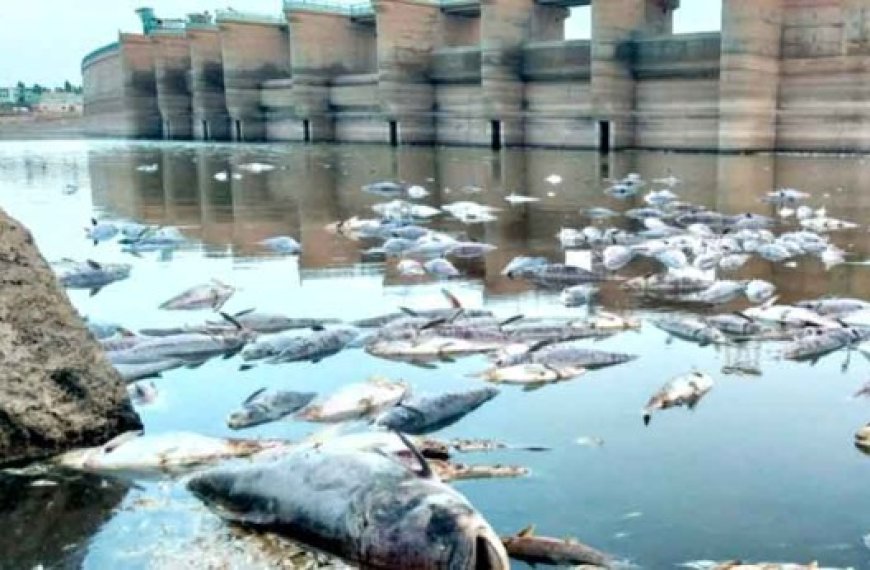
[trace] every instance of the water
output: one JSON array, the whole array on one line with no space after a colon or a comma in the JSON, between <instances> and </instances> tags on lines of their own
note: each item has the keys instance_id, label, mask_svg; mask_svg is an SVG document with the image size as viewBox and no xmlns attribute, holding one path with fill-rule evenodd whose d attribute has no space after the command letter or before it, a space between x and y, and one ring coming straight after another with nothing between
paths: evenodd
<instances>
[{"instance_id":1,"label":"water","mask_svg":"<svg viewBox=\"0 0 870 570\"><path fill-rule=\"evenodd\" d=\"M466 227L445 219L432 225L499 246L485 261L459 264L466 277L446 284L468 307L486 306L501 316L586 314L584 309L563 309L556 295L500 276L500 269L516 254L544 255L556 262L567 258L553 235L561 228L587 225L578 209L599 205L622 211L641 202L623 203L602 195L603 179L638 172L648 179L674 174L683 180L680 197L721 211L773 213L758 197L775 187L795 187L813 193L812 206L826 206L830 215L862 223L861 229L834 237L855 262L870 258L866 225L870 219L870 164L865 157L739 156L625 153L604 157L576 152L510 150L498 155L485 150L362 146L223 145L83 142L0 142L0 205L30 227L45 257L132 262L132 276L90 297L87 291L70 291L70 298L82 313L135 328L201 322L210 314L158 311L156 305L182 290L214 277L242 288L225 308L234 312L252 307L302 317L361 318L405 307L444 307L439 281L402 281L391 265L361 262L360 251L372 244L348 241L324 231L325 224L355 215L370 217L369 206L384 199L362 193L360 185L381 179L401 179L428 187L430 206L464 198L499 206L498 221ZM542 534L573 537L649 568L665 568L694 559L818 560L828 566L870 567L870 552L861 540L870 530L869 458L852 447L852 434L868 420L867 402L848 398L866 378L867 362L855 353L845 371L842 351L811 365L780 361L775 343L738 351L667 341L665 334L646 323L641 333L626 332L590 346L640 355L635 361L532 392L505 387L499 397L438 436L493 437L510 443L552 446L550 453L509 451L463 458L471 462L521 464L533 470L527 479L463 482L458 485L500 533L509 534L533 522ZM11 481L0 496L2 568L45 566L101 568L195 567L207 565L190 552L208 552L227 531L177 484L144 482L132 487L89 477L60 480L56 487L26 487ZM260 386L326 393L374 374L408 380L419 393L480 385L467 375L485 368L484 357L465 358L428 370L348 350L315 364L264 365L239 373L239 359L213 360L198 368L173 370L157 381L159 401L139 410L149 433L183 429L213 436L239 435L225 427L225 416ZM796 268L753 259L738 274L773 281L785 302L831 294L870 299L870 267L844 264L828 271L815 259L801 258ZM81 230L92 216L179 226L195 245L168 255L146 253L137 258L121 253L116 243L89 244ZM713 375L717 386L694 411L678 409L657 414L646 428L640 411L650 394L670 378L695 368ZM263 237L293 235L304 245L300 258L273 256L256 244ZM606 309L645 317L666 307L641 307L609 286L601 297ZM312 430L308 424L279 422L243 432L250 436L301 438ZM273 171L219 183L212 175L255 160L277 165ZM721 367L739 359L754 360L764 374L746 377L722 374ZM540 202L511 207L502 197L511 192L538 196ZM604 439L602 447L578 445L581 437ZM621 273L642 274L654 267L640 263ZM159 163L157 173L138 172L137 165ZM543 180L554 172L564 179L558 186ZM462 193L468 184L485 188L481 194ZM61 192L71 182L80 188L74 195Z\"/></svg>"}]
</instances>

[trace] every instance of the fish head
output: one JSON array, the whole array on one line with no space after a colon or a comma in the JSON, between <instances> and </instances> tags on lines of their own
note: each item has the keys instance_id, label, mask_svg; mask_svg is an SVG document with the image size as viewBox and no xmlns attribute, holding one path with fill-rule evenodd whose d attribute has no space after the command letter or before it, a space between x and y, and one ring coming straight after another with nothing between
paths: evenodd
<instances>
[{"instance_id":1,"label":"fish head","mask_svg":"<svg viewBox=\"0 0 870 570\"><path fill-rule=\"evenodd\" d=\"M269 504L262 504L264 500L262 496L251 492L246 492L246 489L256 490L256 485L251 484L256 473L252 474L233 468L216 468L195 475L187 482L187 487L190 492L222 517L234 521L255 524L271 524L276 517L273 513L274 509Z\"/></svg>"},{"instance_id":2,"label":"fish head","mask_svg":"<svg viewBox=\"0 0 870 570\"><path fill-rule=\"evenodd\" d=\"M366 524L361 529L360 546L362 562L378 567L389 568L470 568L490 570L509 570L510 564L502 542L487 522L468 502L462 495L435 479L415 478L403 482L397 486L377 490L364 499L362 518Z\"/></svg>"},{"instance_id":3,"label":"fish head","mask_svg":"<svg viewBox=\"0 0 870 570\"><path fill-rule=\"evenodd\" d=\"M263 406L249 404L242 408L231 413L227 419L227 424L229 428L236 430L264 423L268 421L268 410Z\"/></svg>"}]
</instances>

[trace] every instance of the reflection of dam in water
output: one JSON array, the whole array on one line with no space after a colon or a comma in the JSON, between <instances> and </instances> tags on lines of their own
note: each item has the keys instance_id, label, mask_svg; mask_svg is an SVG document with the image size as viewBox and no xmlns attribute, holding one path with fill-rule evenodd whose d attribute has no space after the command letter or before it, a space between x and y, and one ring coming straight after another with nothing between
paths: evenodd
<instances>
[{"instance_id":1,"label":"reflection of dam in water","mask_svg":"<svg viewBox=\"0 0 870 570\"><path fill-rule=\"evenodd\" d=\"M867 151L870 141L861 125L868 122L865 56L870 48L870 4L863 0L722 0L721 32L673 34L673 19L681 0L374 0L352 5L325 1L285 0L283 13L265 16L225 10L178 19L158 18L150 8L139 9L143 33L120 33L116 41L87 55L82 62L85 113L92 135L142 138L255 141L373 142L403 144L526 145L610 150L628 148L745 151L772 150ZM592 31L590 40L565 40L565 21L571 8L588 9Z\"/></svg>"},{"instance_id":2,"label":"reflection of dam in water","mask_svg":"<svg viewBox=\"0 0 870 570\"><path fill-rule=\"evenodd\" d=\"M432 228L464 233L471 239L499 245L485 260L465 266L472 276L483 278L487 292L502 294L527 290L527 284L502 278L500 271L514 255L544 255L554 261L566 259L555 236L561 226L579 228L589 223L580 210L601 205L619 211L643 205L642 194L625 203L602 194L608 179L636 171L648 180L673 174L683 181L676 189L681 199L730 214L751 211L775 216L775 210L758 199L765 192L778 187L797 187L814 194L813 205L826 207L830 215L861 222L870 218L870 199L861 191L870 175L862 161L773 155L726 156L649 153L581 154L540 150L508 150L497 155L487 151L454 148L353 146L259 147L133 145L108 156L91 150L88 167L96 206L114 216L156 224L181 226L186 234L204 243L207 252L245 257L264 253L256 242L275 235L292 235L304 244L299 266L304 270L360 267L361 251L375 242L355 242L330 234L325 225L352 217L375 217L370 206L388 199L361 192L360 186L378 180L400 180L425 186L431 193L423 202L436 207L453 201L470 200L498 207L496 222L465 226L442 215L431 223ZM870 293L860 266L841 266L829 272L814 260L802 263L800 271L752 258L745 273L777 283L784 298L811 297L841 291ZM858 259L870 258L870 245L863 230L832 236ZM277 166L271 173L251 174L238 167L256 160ZM502 197L512 192L538 197L540 201L511 207ZM138 165L159 164L157 173L139 172ZM552 185L544 179L555 172L563 178L562 184ZM639 262L631 267L641 273L652 267ZM615 218L611 224L629 228L627 219ZM215 179L217 173L227 173L227 181Z\"/></svg>"}]
</instances>

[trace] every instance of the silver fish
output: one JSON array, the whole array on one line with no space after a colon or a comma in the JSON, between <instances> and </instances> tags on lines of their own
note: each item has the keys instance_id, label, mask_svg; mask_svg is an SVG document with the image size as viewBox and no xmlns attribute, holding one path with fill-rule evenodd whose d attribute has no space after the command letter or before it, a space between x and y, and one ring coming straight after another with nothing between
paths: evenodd
<instances>
[{"instance_id":1,"label":"silver fish","mask_svg":"<svg viewBox=\"0 0 870 570\"><path fill-rule=\"evenodd\" d=\"M811 310L821 315L826 315L840 316L866 309L870 309L870 302L859 299L849 298L823 298L823 299L800 301L795 304L796 306Z\"/></svg>"},{"instance_id":2,"label":"silver fish","mask_svg":"<svg viewBox=\"0 0 870 570\"><path fill-rule=\"evenodd\" d=\"M325 399L321 403L309 406L298 415L300 419L319 422L340 422L359 419L373 416L394 405L406 397L409 392L409 386L403 382L392 382L382 377L375 377L364 383L347 385Z\"/></svg>"},{"instance_id":3,"label":"silver fish","mask_svg":"<svg viewBox=\"0 0 870 570\"><path fill-rule=\"evenodd\" d=\"M195 286L175 296L161 304L158 308L166 310L193 310L209 308L215 310L219 310L236 291L235 287L223 283L215 279L208 283Z\"/></svg>"},{"instance_id":4,"label":"silver fish","mask_svg":"<svg viewBox=\"0 0 870 570\"><path fill-rule=\"evenodd\" d=\"M346 327L340 327L321 331L316 331L305 337L298 337L292 340L279 352L270 358L269 363L279 363L309 360L315 362L339 352L359 336L359 332L356 328Z\"/></svg>"},{"instance_id":5,"label":"silver fish","mask_svg":"<svg viewBox=\"0 0 870 570\"><path fill-rule=\"evenodd\" d=\"M316 394L309 392L278 391L270 392L263 388L251 394L243 403L241 408L231 413L227 420L227 425L232 429L241 429L275 421L287 416L305 407L315 398Z\"/></svg>"},{"instance_id":6,"label":"silver fish","mask_svg":"<svg viewBox=\"0 0 870 570\"><path fill-rule=\"evenodd\" d=\"M643 419L647 426L650 422L652 412L678 406L686 406L693 409L697 404L713 387L713 378L701 372L693 372L673 379L667 383L650 398L645 407Z\"/></svg>"},{"instance_id":7,"label":"silver fish","mask_svg":"<svg viewBox=\"0 0 870 570\"><path fill-rule=\"evenodd\" d=\"M128 278L132 268L130 264L110 263L101 263L91 260L81 263L67 261L54 265L60 283L63 287L74 289L89 289L93 296L108 284Z\"/></svg>"},{"instance_id":8,"label":"silver fish","mask_svg":"<svg viewBox=\"0 0 870 570\"><path fill-rule=\"evenodd\" d=\"M398 404L381 415L376 421L376 425L401 432L418 435L434 432L453 424L469 413L475 410L499 394L499 390L490 387L476 389L458 392L450 392L434 396L421 396L413 397Z\"/></svg>"},{"instance_id":9,"label":"silver fish","mask_svg":"<svg viewBox=\"0 0 870 570\"><path fill-rule=\"evenodd\" d=\"M710 344L727 344L731 342L719 329L695 317L686 317L680 318L670 317L668 318L656 319L651 322L660 329L675 337L692 342L698 343L702 346Z\"/></svg>"}]
</instances>

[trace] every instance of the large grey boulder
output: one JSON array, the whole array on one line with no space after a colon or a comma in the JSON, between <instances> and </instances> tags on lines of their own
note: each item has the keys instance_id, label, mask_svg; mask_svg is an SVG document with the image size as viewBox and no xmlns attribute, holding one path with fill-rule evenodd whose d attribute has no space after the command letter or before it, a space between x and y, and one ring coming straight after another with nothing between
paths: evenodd
<instances>
[{"instance_id":1,"label":"large grey boulder","mask_svg":"<svg viewBox=\"0 0 870 570\"><path fill-rule=\"evenodd\" d=\"M42 458L76 447L100 445L120 433L141 427L141 422L131 405L122 380L104 357L101 348L91 336L56 281L54 274L39 252L26 228L0 209L0 464Z\"/></svg>"}]
</instances>

